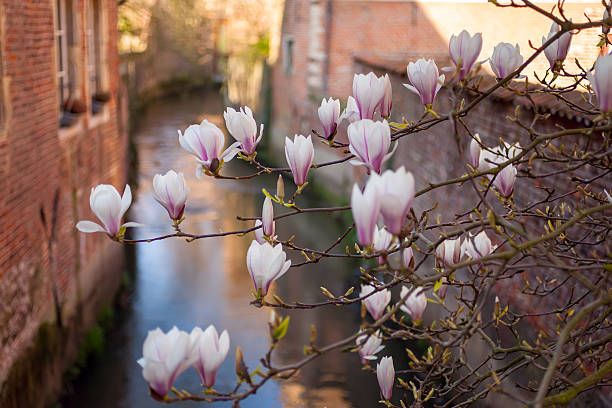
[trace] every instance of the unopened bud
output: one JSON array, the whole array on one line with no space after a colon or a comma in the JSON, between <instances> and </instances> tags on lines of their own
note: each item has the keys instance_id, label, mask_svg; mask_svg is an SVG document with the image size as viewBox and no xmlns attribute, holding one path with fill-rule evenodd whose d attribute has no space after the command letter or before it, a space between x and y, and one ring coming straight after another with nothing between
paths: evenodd
<instances>
[{"instance_id":1,"label":"unopened bud","mask_svg":"<svg viewBox=\"0 0 612 408\"><path fill-rule=\"evenodd\" d=\"M277 186L276 195L282 202L284 198L285 197L284 186L284 182L282 177L283 176L279 174L277 182Z\"/></svg>"}]
</instances>

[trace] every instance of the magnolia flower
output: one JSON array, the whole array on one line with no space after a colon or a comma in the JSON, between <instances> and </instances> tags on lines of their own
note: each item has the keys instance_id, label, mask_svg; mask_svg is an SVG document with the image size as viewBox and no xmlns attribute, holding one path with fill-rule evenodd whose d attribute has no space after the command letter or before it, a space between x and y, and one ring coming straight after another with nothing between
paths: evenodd
<instances>
[{"instance_id":1,"label":"magnolia flower","mask_svg":"<svg viewBox=\"0 0 612 408\"><path fill-rule=\"evenodd\" d=\"M161 397L165 396L172 387L174 382L178 376L188 368L193 362L191 354L192 350L190 335L174 327L167 333L163 333L160 328L149 331L143 345L143 357L138 360L138 364L143 368L142 373L151 390Z\"/></svg>"},{"instance_id":2,"label":"magnolia flower","mask_svg":"<svg viewBox=\"0 0 612 408\"><path fill-rule=\"evenodd\" d=\"M384 83L385 87L384 88L385 91L380 105L380 113L383 118L389 118L392 106L392 88L390 79L387 73L383 78Z\"/></svg>"},{"instance_id":3,"label":"magnolia flower","mask_svg":"<svg viewBox=\"0 0 612 408\"><path fill-rule=\"evenodd\" d=\"M352 123L361 119L360 116L359 109L355 100L351 95L347 99L347 105L343 113L340 118L340 121L345 119Z\"/></svg>"},{"instance_id":4,"label":"magnolia flower","mask_svg":"<svg viewBox=\"0 0 612 408\"><path fill-rule=\"evenodd\" d=\"M283 251L281 243L274 246L267 242L263 244L253 241L250 246L247 252L247 266L255 288L257 295L262 297L266 295L272 282L279 278L287 272L291 264L291 260L286 260L286 253Z\"/></svg>"},{"instance_id":5,"label":"magnolia flower","mask_svg":"<svg viewBox=\"0 0 612 408\"><path fill-rule=\"evenodd\" d=\"M515 167L511 164L506 166L498 173L493 182L493 184L500 194L506 198L512 195L516 178L517 171Z\"/></svg>"},{"instance_id":6,"label":"magnolia flower","mask_svg":"<svg viewBox=\"0 0 612 408\"><path fill-rule=\"evenodd\" d=\"M292 172L295 184L299 187L305 184L308 173L313 161L314 153L314 148L310 134L307 138L302 135L298 135L296 134L293 141L286 137L285 142L285 151L286 159Z\"/></svg>"},{"instance_id":7,"label":"magnolia flower","mask_svg":"<svg viewBox=\"0 0 612 408\"><path fill-rule=\"evenodd\" d=\"M204 119L199 125L192 125L187 128L183 134L178 129L179 138L179 142L182 148L196 157L197 162L201 164L196 170L197 179L203 176L202 166L209 171L215 173L224 162L228 162L238 153L240 144L237 142L230 145L227 149L223 150L225 143L225 137L222 131L215 125Z\"/></svg>"},{"instance_id":8,"label":"magnolia flower","mask_svg":"<svg viewBox=\"0 0 612 408\"><path fill-rule=\"evenodd\" d=\"M551 70L554 72L558 72L568 53L572 37L571 32L566 32L560 36L557 40L553 41L544 51L545 55L549 62ZM551 38L559 32L561 28L558 24L553 22L550 31L546 37L542 37L542 44L546 43Z\"/></svg>"},{"instance_id":9,"label":"magnolia flower","mask_svg":"<svg viewBox=\"0 0 612 408\"><path fill-rule=\"evenodd\" d=\"M194 368L198 371L203 386L210 388L214 385L218 369L225 359L229 351L230 341L228 333L224 330L220 337L214 325L210 325L204 332L199 327L195 327L190 334L190 338L192 346L192 359L194 362Z\"/></svg>"},{"instance_id":10,"label":"magnolia flower","mask_svg":"<svg viewBox=\"0 0 612 408\"><path fill-rule=\"evenodd\" d=\"M413 175L405 170L406 169L402 166L395 171L388 170L384 172L380 178L380 199L381 205L380 210L382 217L387 229L393 234L398 235L401 233L406 216L411 207L415 193L415 184Z\"/></svg>"},{"instance_id":11,"label":"magnolia flower","mask_svg":"<svg viewBox=\"0 0 612 408\"><path fill-rule=\"evenodd\" d=\"M229 132L240 144L242 152L247 155L251 155L255 152L257 145L260 141L263 135L264 124L261 124L259 134L259 138L257 134L257 126L251 110L247 105L243 108L240 108L239 112L230 107L224 112L224 117L227 128Z\"/></svg>"},{"instance_id":12,"label":"magnolia flower","mask_svg":"<svg viewBox=\"0 0 612 408\"><path fill-rule=\"evenodd\" d=\"M371 175L362 193L357 184L354 184L351 196L351 203L352 213L356 229L359 242L365 247L369 247L373 243L376 224L380 209L379 188L379 175Z\"/></svg>"},{"instance_id":13,"label":"magnolia flower","mask_svg":"<svg viewBox=\"0 0 612 408\"><path fill-rule=\"evenodd\" d=\"M416 287L412 291L404 301L404 302L400 307L401 310L411 316L412 321L418 324L422 317L424 311L427 305L427 299L424 293L423 289ZM406 287L402 286L400 293L400 298L404 299L410 290Z\"/></svg>"},{"instance_id":14,"label":"magnolia flower","mask_svg":"<svg viewBox=\"0 0 612 408\"><path fill-rule=\"evenodd\" d=\"M391 299L391 293L389 289L385 289L376 292L363 300L364 305L365 304L366 308L374 320L378 320L383 316L385 309L389 303ZM372 293L375 289L375 287L370 285L362 285L361 288L360 297L363 297Z\"/></svg>"},{"instance_id":15,"label":"magnolia flower","mask_svg":"<svg viewBox=\"0 0 612 408\"><path fill-rule=\"evenodd\" d=\"M449 266L455 264L459 262L461 258L461 238L455 239L447 239L442 242L436 249L436 256L440 262L444 265Z\"/></svg>"},{"instance_id":16,"label":"magnolia flower","mask_svg":"<svg viewBox=\"0 0 612 408\"><path fill-rule=\"evenodd\" d=\"M334 99L330 97L327 101L324 97L318 110L318 115L324 131L324 136L327 140L331 140L336 133L337 127L340 121L340 102L338 99Z\"/></svg>"},{"instance_id":17,"label":"magnolia flower","mask_svg":"<svg viewBox=\"0 0 612 408\"><path fill-rule=\"evenodd\" d=\"M449 42L449 51L451 59L455 65L457 70L458 79L461 80L465 79L473 67L482 49L482 36L480 32L472 36L465 30L462 30L459 35L453 35Z\"/></svg>"},{"instance_id":18,"label":"magnolia flower","mask_svg":"<svg viewBox=\"0 0 612 408\"><path fill-rule=\"evenodd\" d=\"M359 348L359 354L361 359L361 363L364 364L369 360L376 360L377 358L376 354L383 349L381 335L379 330L375 333L370 335L365 334L358 336L356 340L356 344Z\"/></svg>"},{"instance_id":19,"label":"magnolia flower","mask_svg":"<svg viewBox=\"0 0 612 408\"><path fill-rule=\"evenodd\" d=\"M392 249L393 244L394 236L390 233L384 228L380 228L380 229L376 227L374 233L373 245L376 252L388 251L388 250ZM377 259L379 265L384 265L384 259L381 255Z\"/></svg>"},{"instance_id":20,"label":"magnolia flower","mask_svg":"<svg viewBox=\"0 0 612 408\"><path fill-rule=\"evenodd\" d=\"M189 190L186 188L183 173L177 173L170 169L165 175L155 174L153 181L153 197L158 202L166 209L171 219L176 221L180 220L183 215L185 204Z\"/></svg>"},{"instance_id":21,"label":"magnolia flower","mask_svg":"<svg viewBox=\"0 0 612 408\"><path fill-rule=\"evenodd\" d=\"M377 377L380 389L384 399L386 400L390 400L392 396L393 387L394 383L395 372L393 364L393 359L389 356L384 356L381 360L377 365Z\"/></svg>"},{"instance_id":22,"label":"magnolia flower","mask_svg":"<svg viewBox=\"0 0 612 408\"><path fill-rule=\"evenodd\" d=\"M255 239L259 244L263 244L267 242L269 242L264 238L264 234L261 220L257 219L256 221L255 219L254 227L256 228L254 231Z\"/></svg>"},{"instance_id":23,"label":"magnolia flower","mask_svg":"<svg viewBox=\"0 0 612 408\"><path fill-rule=\"evenodd\" d=\"M411 247L408 247L402 250L402 262L404 267L407 268L412 268L414 264L414 256L413 251Z\"/></svg>"},{"instance_id":24,"label":"magnolia flower","mask_svg":"<svg viewBox=\"0 0 612 408\"><path fill-rule=\"evenodd\" d=\"M266 196L263 204L262 211L262 229L263 235L270 237L274 237L275 229L274 213L273 206L271 198Z\"/></svg>"},{"instance_id":25,"label":"magnolia flower","mask_svg":"<svg viewBox=\"0 0 612 408\"><path fill-rule=\"evenodd\" d=\"M130 186L126 184L123 196L120 196L116 189L112 185L102 184L91 189L90 200L91 209L103 225L90 221L81 220L76 224L76 228L80 231L86 233L105 232L111 237L116 237L121 234L125 227L139 227L143 225L135 222L129 222L121 224L123 216L131 204L132 198Z\"/></svg>"},{"instance_id":26,"label":"magnolia flower","mask_svg":"<svg viewBox=\"0 0 612 408\"><path fill-rule=\"evenodd\" d=\"M397 147L397 141L391 152L388 152L391 143L390 128L387 121L375 122L369 119L365 119L349 124L347 131L350 145L349 148L352 154L356 156L359 160L351 160L350 164L357 165L363 165L367 167L369 171L380 173L382 166L393 154Z\"/></svg>"},{"instance_id":27,"label":"magnolia flower","mask_svg":"<svg viewBox=\"0 0 612 408\"><path fill-rule=\"evenodd\" d=\"M407 68L407 73L410 84L403 84L407 88L420 96L423 105L427 106L431 106L436 95L444 83L445 77L444 75L439 75L438 69L434 61L421 58L414 63L410 62Z\"/></svg>"},{"instance_id":28,"label":"magnolia flower","mask_svg":"<svg viewBox=\"0 0 612 408\"><path fill-rule=\"evenodd\" d=\"M355 74L353 82L353 95L355 99L361 119L373 119L375 110L380 106L382 100L385 95L385 90L386 84L383 77L378 77L373 73L371 72L366 75L360 74Z\"/></svg>"},{"instance_id":29,"label":"magnolia flower","mask_svg":"<svg viewBox=\"0 0 612 408\"><path fill-rule=\"evenodd\" d=\"M461 245L461 256L467 255L469 257L473 260L479 259L488 255L492 253L492 252L496 247L492 245L491 241L484 230L474 237L470 234L463 242Z\"/></svg>"},{"instance_id":30,"label":"magnolia flower","mask_svg":"<svg viewBox=\"0 0 612 408\"><path fill-rule=\"evenodd\" d=\"M476 133L470 143L470 149L469 147L470 157L470 165L475 169L479 169L480 159L480 154L482 150L480 146L481 141L479 135Z\"/></svg>"},{"instance_id":31,"label":"magnolia flower","mask_svg":"<svg viewBox=\"0 0 612 408\"><path fill-rule=\"evenodd\" d=\"M492 55L489 59L492 71L493 71L497 78L504 78L516 70L523 62L523 58L520 53L520 48L517 43L514 47L509 43L501 42L495 46Z\"/></svg>"},{"instance_id":32,"label":"magnolia flower","mask_svg":"<svg viewBox=\"0 0 612 408\"><path fill-rule=\"evenodd\" d=\"M589 79L591 87L596 94L599 107L602 113L607 113L612 112L612 55L608 54L608 55L598 57L594 67L594 73L587 73L587 78Z\"/></svg>"}]
</instances>

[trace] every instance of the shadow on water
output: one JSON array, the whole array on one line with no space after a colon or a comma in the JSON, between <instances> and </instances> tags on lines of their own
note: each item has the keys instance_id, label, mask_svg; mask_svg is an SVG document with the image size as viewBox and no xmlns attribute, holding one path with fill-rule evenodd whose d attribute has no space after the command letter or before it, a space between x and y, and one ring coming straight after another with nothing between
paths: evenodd
<instances>
[{"instance_id":1,"label":"shadow on water","mask_svg":"<svg viewBox=\"0 0 612 408\"><path fill-rule=\"evenodd\" d=\"M219 371L215 388L222 391L230 389L235 383L233 356L237 345L242 347L247 365L253 369L268 348L268 311L250 306L252 285L245 263L246 250L253 238L249 236L198 240L187 244L182 240L172 239L137 245L134 250L132 294L129 306L120 311L119 322L108 336L104 354L91 363L74 385L74 391L61 403L65 407L97 407L140 408L164 406L150 398L137 361L141 354L141 348L148 331L160 326L165 332L174 325L189 332L196 324L204 328L210 324L229 332L231 340L230 354ZM196 161L178 146L177 130L206 118L224 129L220 96L209 94L205 96L158 101L143 114L135 134L135 144L138 151L140 187L131 214L132 220L145 223L146 227L134 231L137 238L156 236L172 232L166 213L152 198L151 183L154 174L173 169L184 173L190 191L183 230L195 233L208 233L251 226L236 220L235 215L253 216L259 213L262 200L261 187L274 191L275 181L272 177L244 182L195 178ZM328 407L332 408L377 406L378 392L375 376L362 370L356 354L336 352L326 356L306 368L291 380L282 382L271 381L240 405L246 407ZM308 343L311 323L318 328L318 345L328 344L353 333L359 326L359 305L350 309L331 307L293 312L289 331L276 355L276 363L286 364L303 359L303 346ZM308 267L292 269L279 281L274 290L281 298L309 302L322 301L319 288L322 284L335 293L343 293L356 282L353 266L329 260ZM277 221L277 231L282 238L299 232L298 240L306 246L319 247L327 244L320 238L340 233L340 226L331 216L310 214ZM190 368L177 381L176 386L197 393L200 388L197 373ZM226 165L225 172L249 172L241 161L236 160ZM203 406L202 403L183 402L176 405L183 407ZM301 254L291 254L295 262L300 261ZM294 187L286 178L287 191ZM219 403L206 406L230 406Z\"/></svg>"}]
</instances>

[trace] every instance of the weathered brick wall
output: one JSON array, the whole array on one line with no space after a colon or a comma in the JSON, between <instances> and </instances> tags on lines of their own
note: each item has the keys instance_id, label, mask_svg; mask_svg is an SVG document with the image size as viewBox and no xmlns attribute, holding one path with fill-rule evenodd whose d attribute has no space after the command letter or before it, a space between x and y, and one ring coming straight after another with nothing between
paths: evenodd
<instances>
[{"instance_id":1,"label":"weathered brick wall","mask_svg":"<svg viewBox=\"0 0 612 408\"><path fill-rule=\"evenodd\" d=\"M1 28L0 33L3 94L2 99L3 114L0 129L0 228L3 235L0 251L0 390L0 406L12 406L19 403L6 379L19 383L14 374L18 364L31 349L42 324L57 321L52 291L55 285L64 325L74 324L76 318L81 332L95 314L99 304L116 283L122 272L115 261L94 272L102 264L101 254L121 255L117 248L109 247L103 236L78 234L74 226L78 219L92 218L88 199L91 186L101 183L109 183L122 188L126 178L127 131L121 87L118 76L117 33L117 1L102 0L104 39L102 45L106 59L106 90L112 95L101 114L84 113L72 127L60 129L56 73L56 53L54 33L54 2L46 0L4 0L0 5ZM87 89L86 58L87 54L85 0L74 0L78 43L75 65L81 78L78 91L87 105L91 99ZM57 389L66 360L58 364L58 371L52 371L55 378L39 379L50 383L39 389L42 404L49 387ZM56 221L56 228L49 251L47 238L54 217Z\"/></svg>"}]
</instances>

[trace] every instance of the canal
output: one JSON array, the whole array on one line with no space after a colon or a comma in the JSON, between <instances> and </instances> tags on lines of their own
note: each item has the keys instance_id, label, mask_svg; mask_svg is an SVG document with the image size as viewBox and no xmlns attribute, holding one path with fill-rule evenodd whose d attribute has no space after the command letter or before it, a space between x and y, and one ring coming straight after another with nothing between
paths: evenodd
<instances>
[{"instance_id":1,"label":"canal","mask_svg":"<svg viewBox=\"0 0 612 408\"><path fill-rule=\"evenodd\" d=\"M108 335L103 354L90 362L60 405L67 408L144 408L165 406L149 397L137 360L142 355L142 344L149 330L159 327L166 332L174 325L189 332L195 326L206 327L213 323L219 331L227 330L231 339L230 352L219 372L214 389L225 392L235 385L234 354L237 345L243 349L247 365L253 370L267 349L269 310L250 306L252 285L245 263L246 250L254 236L246 236L197 240L190 243L175 238L136 246L128 275L133 277L129 305L119 310L118 322ZM154 175L172 169L183 172L190 189L183 228L187 232L202 234L251 226L237 220L235 215L252 216L259 215L263 199L262 186L274 192L276 180L272 176L244 182L195 178L196 161L178 146L177 129L182 129L205 118L223 128L221 97L211 92L207 94L160 101L149 107L139 120L134 136L139 158L139 186L130 219L144 223L147 227L135 230L135 238L155 237L172 231L166 212L153 200L151 182ZM244 407L296 408L301 407L357 408L378 406L378 391L375 376L362 370L356 353L337 352L326 356L306 368L291 380L280 382L271 381L240 405ZM303 359L303 346L308 343L312 323L318 328L318 345L328 344L353 333L360 326L359 305L348 308L329 307L291 312L289 332L276 353L276 363L285 364ZM274 292L285 300L311 302L324 300L319 288L322 284L335 293L344 293L351 285L356 285L355 270L358 266L327 260L318 264L290 270L274 287ZM315 248L326 246L334 234L340 234L340 222L328 215L306 214L277 221L277 232L283 240L296 233L298 243ZM199 394L199 376L190 368L176 382L176 387ZM223 167L226 174L246 174L249 170L243 162L235 160ZM227 403L207 404L181 401L176 407L215 406L231 406ZM286 179L288 194L294 189L291 181ZM294 253L290 255L297 263L302 255Z\"/></svg>"}]
</instances>

